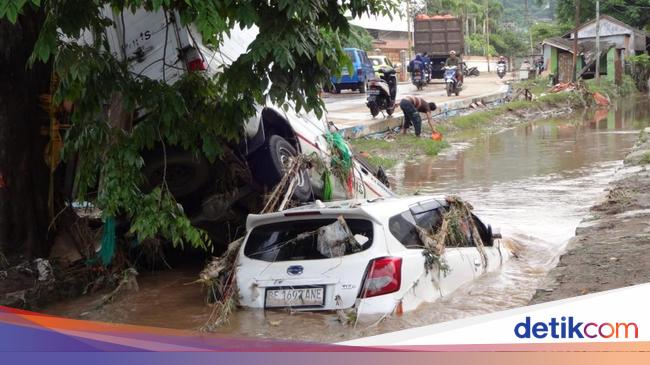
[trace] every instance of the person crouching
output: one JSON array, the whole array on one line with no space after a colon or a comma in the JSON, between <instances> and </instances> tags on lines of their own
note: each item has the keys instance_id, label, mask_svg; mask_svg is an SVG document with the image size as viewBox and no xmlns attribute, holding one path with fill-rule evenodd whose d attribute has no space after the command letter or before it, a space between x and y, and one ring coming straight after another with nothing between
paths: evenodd
<instances>
[{"instance_id":1,"label":"person crouching","mask_svg":"<svg viewBox=\"0 0 650 365\"><path fill-rule=\"evenodd\" d=\"M431 102L427 102L420 97L408 96L406 97L402 98L399 105L403 112L404 116L404 121L402 127L402 133L406 133L409 127L413 124L416 136L420 136L422 123L421 117L419 113L425 113L430 127L434 130L432 123L431 112L437 108L435 103Z\"/></svg>"}]
</instances>

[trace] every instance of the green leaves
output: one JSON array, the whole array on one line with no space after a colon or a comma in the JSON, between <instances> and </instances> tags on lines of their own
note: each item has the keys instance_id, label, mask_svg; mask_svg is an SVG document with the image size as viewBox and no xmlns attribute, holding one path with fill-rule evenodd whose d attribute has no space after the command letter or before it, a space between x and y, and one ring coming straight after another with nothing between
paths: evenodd
<instances>
[{"instance_id":1,"label":"green leaves","mask_svg":"<svg viewBox=\"0 0 650 365\"><path fill-rule=\"evenodd\" d=\"M5 18L13 24L15 24L19 15L21 14L22 10L25 5L30 4L37 7L41 5L41 0L3 0L0 4L0 19Z\"/></svg>"},{"instance_id":2,"label":"green leaves","mask_svg":"<svg viewBox=\"0 0 650 365\"><path fill-rule=\"evenodd\" d=\"M320 88L347 60L338 37L348 38L351 28L345 15L390 14L397 11L397 2L393 0L270 0L93 0L52 0L46 1L0 0L0 17L15 23L25 4L45 7L46 17L30 62L52 62L59 81L53 100L57 103L72 101L74 105L70 128L65 140L64 157L78 157L79 200L93 200L105 215L126 217L131 223L130 233L142 241L153 236L167 239L175 245L189 244L207 249L210 243L206 233L193 227L164 183L150 187L143 176L144 152L161 145L181 147L214 162L230 153L242 137L243 123L255 114L255 105L266 105L268 101L285 106L290 99L299 109L312 110L321 117L325 105L319 97ZM105 30L115 24L103 14L103 9L112 9L117 20L122 13L140 8L155 11L164 8L169 15L178 14L181 26L192 32L193 37L216 49L233 29L256 27L260 32L245 54L212 76L201 73L187 73L172 85L130 73L127 63L115 58L114 54L122 54L120 49L107 49L109 44L119 43L114 34L109 37Z\"/></svg>"}]
</instances>

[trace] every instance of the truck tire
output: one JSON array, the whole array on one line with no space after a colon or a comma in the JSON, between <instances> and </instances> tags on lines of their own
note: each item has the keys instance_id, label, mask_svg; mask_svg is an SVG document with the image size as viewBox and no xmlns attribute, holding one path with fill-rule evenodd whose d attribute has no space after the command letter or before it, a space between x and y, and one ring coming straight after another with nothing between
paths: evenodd
<instances>
[{"instance_id":1,"label":"truck tire","mask_svg":"<svg viewBox=\"0 0 650 365\"><path fill-rule=\"evenodd\" d=\"M279 135L272 135L267 141L267 146L256 153L254 165L255 163L256 167L254 173L257 174L256 179L269 188L275 187L281 180L284 175L285 171L289 166L290 158L298 155L295 149L289 142ZM298 182L292 197L296 200L303 202L310 201L312 197L312 188L307 171L301 171Z\"/></svg>"},{"instance_id":2,"label":"truck tire","mask_svg":"<svg viewBox=\"0 0 650 365\"><path fill-rule=\"evenodd\" d=\"M143 157L145 164L143 171L144 176L146 177L150 187L154 187L161 184L164 176L170 192L175 198L180 199L185 197L205 187L212 177L212 173L211 165L204 156L196 156L191 152L175 146L167 146L165 150L166 154L165 158L162 147L143 153ZM167 166L165 170L165 159Z\"/></svg>"}]
</instances>

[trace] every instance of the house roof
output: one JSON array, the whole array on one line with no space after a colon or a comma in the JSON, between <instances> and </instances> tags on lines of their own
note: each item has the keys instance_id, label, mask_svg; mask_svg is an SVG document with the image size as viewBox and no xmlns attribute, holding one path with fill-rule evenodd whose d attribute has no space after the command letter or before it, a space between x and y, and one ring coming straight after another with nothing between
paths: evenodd
<instances>
[{"instance_id":1,"label":"house roof","mask_svg":"<svg viewBox=\"0 0 650 365\"><path fill-rule=\"evenodd\" d=\"M638 33L644 36L648 36L646 32L642 30L638 29L615 18L608 15L601 15L599 20L606 20L628 29L632 32ZM576 28L574 28L570 31L566 33L561 37L565 38L569 38L574 33L596 22L595 18L581 24Z\"/></svg>"},{"instance_id":2,"label":"house roof","mask_svg":"<svg viewBox=\"0 0 650 365\"><path fill-rule=\"evenodd\" d=\"M408 40L406 39L382 39L378 40L374 40L373 43L377 48L386 49L395 49L404 50L408 49Z\"/></svg>"},{"instance_id":3,"label":"house roof","mask_svg":"<svg viewBox=\"0 0 650 365\"><path fill-rule=\"evenodd\" d=\"M560 37L552 37L554 38L550 38L543 40L542 45L547 44L552 46L569 52L573 52L573 41L566 38Z\"/></svg>"},{"instance_id":4,"label":"house roof","mask_svg":"<svg viewBox=\"0 0 650 365\"><path fill-rule=\"evenodd\" d=\"M573 48L574 44L572 39L570 39L559 37L555 37L553 38L545 39L542 43L542 45L547 44L551 46L568 52L573 53ZM582 54L590 58L595 55L596 46L596 42L588 39L586 40L582 40L578 39L578 54ZM610 42L604 41L600 41L601 48L601 52L607 52L611 48L617 46Z\"/></svg>"}]
</instances>

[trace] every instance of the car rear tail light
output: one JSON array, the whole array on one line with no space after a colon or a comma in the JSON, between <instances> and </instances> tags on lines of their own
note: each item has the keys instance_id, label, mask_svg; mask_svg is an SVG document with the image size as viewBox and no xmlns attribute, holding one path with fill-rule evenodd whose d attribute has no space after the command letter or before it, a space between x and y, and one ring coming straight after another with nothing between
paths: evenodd
<instances>
[{"instance_id":1,"label":"car rear tail light","mask_svg":"<svg viewBox=\"0 0 650 365\"><path fill-rule=\"evenodd\" d=\"M363 69L357 69L357 75L359 76L363 76Z\"/></svg>"},{"instance_id":2,"label":"car rear tail light","mask_svg":"<svg viewBox=\"0 0 650 365\"><path fill-rule=\"evenodd\" d=\"M184 58L186 65L188 71L205 71L207 68L207 64L198 50L194 47L190 47L185 50L184 54Z\"/></svg>"},{"instance_id":3,"label":"car rear tail light","mask_svg":"<svg viewBox=\"0 0 650 365\"><path fill-rule=\"evenodd\" d=\"M371 262L365 278L363 288L360 295L361 298L367 298L399 291L401 284L401 273L402 259L397 257L384 257L375 259Z\"/></svg>"}]
</instances>

